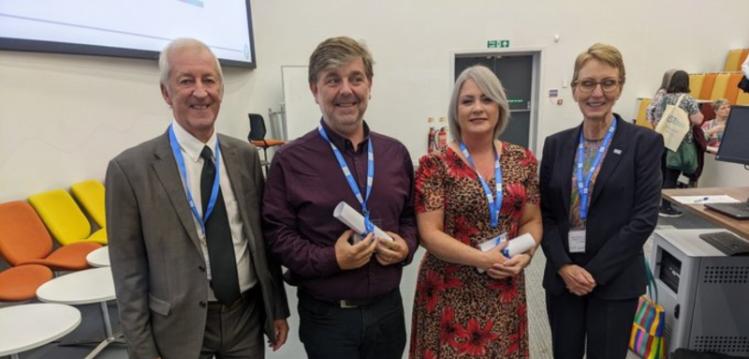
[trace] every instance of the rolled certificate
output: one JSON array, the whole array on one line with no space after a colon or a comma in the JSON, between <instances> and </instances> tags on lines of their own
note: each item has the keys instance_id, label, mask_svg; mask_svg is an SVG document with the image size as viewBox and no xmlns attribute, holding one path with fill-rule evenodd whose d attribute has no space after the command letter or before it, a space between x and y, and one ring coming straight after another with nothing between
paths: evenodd
<instances>
[{"instance_id":1,"label":"rolled certificate","mask_svg":"<svg viewBox=\"0 0 749 359\"><path fill-rule=\"evenodd\" d=\"M334 208L333 216L340 221L345 224L357 234L361 235L367 231L364 224L364 218L361 214L346 203L342 201ZM376 226L374 226L374 237L383 238L389 240L394 240L389 235Z\"/></svg>"},{"instance_id":2,"label":"rolled certificate","mask_svg":"<svg viewBox=\"0 0 749 359\"><path fill-rule=\"evenodd\" d=\"M526 233L522 235L509 240L508 245L502 250L502 254L506 257L511 258L516 255L527 251L531 248L536 245L535 241L530 233ZM504 234L484 242L479 245L480 249L485 252L497 247L501 242L505 240L506 236ZM480 273L484 273L482 269L476 268Z\"/></svg>"}]
</instances>

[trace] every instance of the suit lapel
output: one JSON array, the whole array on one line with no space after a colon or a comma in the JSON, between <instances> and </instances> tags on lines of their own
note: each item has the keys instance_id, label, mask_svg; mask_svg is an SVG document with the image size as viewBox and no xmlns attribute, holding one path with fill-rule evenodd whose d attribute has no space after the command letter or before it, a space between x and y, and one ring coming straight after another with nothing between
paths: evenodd
<instances>
[{"instance_id":1,"label":"suit lapel","mask_svg":"<svg viewBox=\"0 0 749 359\"><path fill-rule=\"evenodd\" d=\"M560 150L560 154L559 159L561 171L556 171L558 176L559 175L563 176L560 180L562 193L562 198L565 214L565 218L569 218L571 195L572 178L574 166L574 162L581 126L579 126L576 131L571 131L569 137L565 138Z\"/></svg>"},{"instance_id":2,"label":"suit lapel","mask_svg":"<svg viewBox=\"0 0 749 359\"><path fill-rule=\"evenodd\" d=\"M604 159L594 185L593 192L590 203L591 208L602 191L602 189L615 171L621 160L623 152L627 150L625 141L626 133L627 129L621 120L616 115L614 121L617 121L617 128L613 138L607 150L607 153Z\"/></svg>"},{"instance_id":3,"label":"suit lapel","mask_svg":"<svg viewBox=\"0 0 749 359\"><path fill-rule=\"evenodd\" d=\"M227 173L237 204L238 211L243 223L244 234L248 239L248 245L253 253L255 241L253 234L249 227L249 216L246 195L246 191L243 185L245 183L244 179L250 177L245 171L249 168L249 164L243 164L239 156L237 147L228 144L220 134L219 136L223 160Z\"/></svg>"},{"instance_id":4,"label":"suit lapel","mask_svg":"<svg viewBox=\"0 0 749 359\"><path fill-rule=\"evenodd\" d=\"M188 235L198 251L202 254L202 251L195 225L192 212L187 201L186 194L179 170L171 150L168 134L163 136L154 154L156 159L153 164L154 169L179 219Z\"/></svg>"}]
</instances>

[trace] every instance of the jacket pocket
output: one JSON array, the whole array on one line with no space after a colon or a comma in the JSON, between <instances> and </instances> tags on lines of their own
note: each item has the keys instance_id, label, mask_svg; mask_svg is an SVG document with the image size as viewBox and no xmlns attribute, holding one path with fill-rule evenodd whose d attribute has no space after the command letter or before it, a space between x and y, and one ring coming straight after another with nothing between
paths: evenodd
<instances>
[{"instance_id":1,"label":"jacket pocket","mask_svg":"<svg viewBox=\"0 0 749 359\"><path fill-rule=\"evenodd\" d=\"M168 302L158 298L150 294L149 295L149 308L154 312L160 314L164 316L168 316L172 305Z\"/></svg>"}]
</instances>

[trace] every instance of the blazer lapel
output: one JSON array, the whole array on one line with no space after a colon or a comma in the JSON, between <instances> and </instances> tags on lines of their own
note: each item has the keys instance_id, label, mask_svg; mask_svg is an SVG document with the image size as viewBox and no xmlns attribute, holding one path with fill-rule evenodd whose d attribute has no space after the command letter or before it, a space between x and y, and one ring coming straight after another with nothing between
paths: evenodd
<instances>
[{"instance_id":1,"label":"blazer lapel","mask_svg":"<svg viewBox=\"0 0 749 359\"><path fill-rule=\"evenodd\" d=\"M578 130L570 132L570 136L565 139L560 149L559 163L561 170L555 172L563 177L560 179L562 194L562 201L565 213L565 218L569 218L571 195L572 178L574 166L574 162L580 131L582 127L578 125Z\"/></svg>"},{"instance_id":2,"label":"blazer lapel","mask_svg":"<svg viewBox=\"0 0 749 359\"><path fill-rule=\"evenodd\" d=\"M615 114L615 121L617 121L617 129L611 142L608 148L600 170L596 178L590 203L590 206L592 206L601 193L602 189L615 171L621 160L623 152L626 151L625 132L627 131L621 119Z\"/></svg>"},{"instance_id":3,"label":"blazer lapel","mask_svg":"<svg viewBox=\"0 0 749 359\"><path fill-rule=\"evenodd\" d=\"M253 234L249 227L249 216L246 195L246 191L242 185L246 182L242 180L249 177L249 174L244 173L249 166L243 166L242 160L239 157L236 147L228 144L220 139L223 162L227 172L226 174L230 180L231 185L234 196L237 202L237 207L243 222L244 233L247 237L250 248L254 250L254 246L255 242Z\"/></svg>"},{"instance_id":4,"label":"blazer lapel","mask_svg":"<svg viewBox=\"0 0 749 359\"><path fill-rule=\"evenodd\" d=\"M192 212L188 204L185 190L178 167L171 150L168 135L164 135L161 142L155 152L156 161L152 164L164 190L167 194L173 207L185 230L198 251L202 253L201 247L195 225Z\"/></svg>"}]
</instances>

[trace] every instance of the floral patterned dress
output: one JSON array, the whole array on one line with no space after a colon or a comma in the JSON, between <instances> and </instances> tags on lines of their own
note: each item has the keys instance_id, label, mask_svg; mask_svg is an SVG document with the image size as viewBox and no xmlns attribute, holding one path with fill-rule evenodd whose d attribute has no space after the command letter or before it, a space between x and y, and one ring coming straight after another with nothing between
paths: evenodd
<instances>
[{"instance_id":1,"label":"floral patterned dress","mask_svg":"<svg viewBox=\"0 0 749 359\"><path fill-rule=\"evenodd\" d=\"M422 261L419 272L413 314L409 358L527 358L529 354L524 274L520 274L511 278L496 280L472 267L445 262L427 252ZM503 175L503 199L498 228L490 226L488 203L476 173L450 148L421 158L416 175L416 211L420 213L444 209L444 231L457 240L477 248L480 243L507 231L510 239L517 235L524 204L539 204L539 193L536 158L529 150L517 145L502 142L501 168ZM493 177L488 186L493 189L495 185Z\"/></svg>"}]
</instances>

